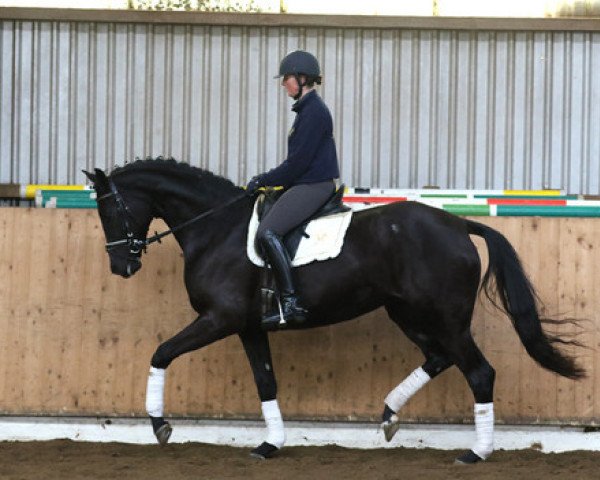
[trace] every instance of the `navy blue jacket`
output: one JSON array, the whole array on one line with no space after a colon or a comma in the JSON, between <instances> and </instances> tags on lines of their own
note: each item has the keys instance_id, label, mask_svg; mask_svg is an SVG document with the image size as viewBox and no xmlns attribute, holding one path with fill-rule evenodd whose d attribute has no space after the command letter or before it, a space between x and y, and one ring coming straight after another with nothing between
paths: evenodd
<instances>
[{"instance_id":1,"label":"navy blue jacket","mask_svg":"<svg viewBox=\"0 0 600 480\"><path fill-rule=\"evenodd\" d=\"M261 175L260 180L261 185L290 187L297 184L314 183L335 179L339 177L339 169L335 142L333 136L333 124L331 115L328 108L314 90L306 94L291 107L297 114L288 137L288 156L280 165Z\"/></svg>"}]
</instances>

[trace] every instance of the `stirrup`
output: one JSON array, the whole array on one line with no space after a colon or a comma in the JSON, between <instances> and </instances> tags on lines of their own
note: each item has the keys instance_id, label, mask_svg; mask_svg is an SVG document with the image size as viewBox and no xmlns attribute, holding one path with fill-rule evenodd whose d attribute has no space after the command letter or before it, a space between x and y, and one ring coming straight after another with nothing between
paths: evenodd
<instances>
[{"instance_id":1,"label":"stirrup","mask_svg":"<svg viewBox=\"0 0 600 480\"><path fill-rule=\"evenodd\" d=\"M279 314L279 322L278 324L279 328L284 328L287 326L287 322L284 316L282 307L281 302L279 299L277 303Z\"/></svg>"},{"instance_id":2,"label":"stirrup","mask_svg":"<svg viewBox=\"0 0 600 480\"><path fill-rule=\"evenodd\" d=\"M275 314L268 315L264 317L261 321L261 326L263 330L268 331L274 331L287 328L288 324L283 314L281 303L278 298L277 302L278 310L279 315Z\"/></svg>"},{"instance_id":3,"label":"stirrup","mask_svg":"<svg viewBox=\"0 0 600 480\"><path fill-rule=\"evenodd\" d=\"M304 323L306 320L307 311L295 304L293 309L292 307L290 311L284 313L284 308L282 307L282 303L279 298L277 303L278 307L278 312L265 316L261 322L261 327L266 331L273 331L287 328L290 324L295 325Z\"/></svg>"}]
</instances>

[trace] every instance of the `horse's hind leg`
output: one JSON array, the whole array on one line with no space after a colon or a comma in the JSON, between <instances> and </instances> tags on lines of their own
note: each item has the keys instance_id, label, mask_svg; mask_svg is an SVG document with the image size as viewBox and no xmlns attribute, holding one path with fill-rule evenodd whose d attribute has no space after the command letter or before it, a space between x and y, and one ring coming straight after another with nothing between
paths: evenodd
<instances>
[{"instance_id":1,"label":"horse's hind leg","mask_svg":"<svg viewBox=\"0 0 600 480\"><path fill-rule=\"evenodd\" d=\"M414 342L422 351L426 359L423 365L416 369L389 393L385 399L382 422L385 438L389 443L400 427L400 419L396 414L414 394L426 384L453 364L435 340L430 336L415 328L418 323L412 324L408 319L415 317L426 316L423 311L420 315L406 305L395 304L386 306L390 318L402 329L406 336Z\"/></svg>"},{"instance_id":2,"label":"horse's hind leg","mask_svg":"<svg viewBox=\"0 0 600 480\"><path fill-rule=\"evenodd\" d=\"M454 336L446 337L444 346L447 350L448 354L464 375L473 393L475 401L474 410L474 417L476 433L476 443L472 449L456 459L457 463L469 464L478 462L489 457L493 450L494 415L493 404L493 390L495 378L495 372L476 345L471 335L470 330Z\"/></svg>"},{"instance_id":3,"label":"horse's hind leg","mask_svg":"<svg viewBox=\"0 0 600 480\"><path fill-rule=\"evenodd\" d=\"M468 320L463 322L452 321L444 323L445 327L437 326L432 319L444 316L430 312L420 311L401 304L393 304L386 307L391 318L422 351L427 361L413 372L386 397L382 424L388 442L399 428L399 420L396 413L423 385L453 364L457 365L465 377L475 397L475 409L476 443L470 451L457 458L457 463L474 463L486 459L493 452L493 433L494 425L493 402L493 391L495 372L476 345L470 332ZM448 333L448 325L453 325L462 333ZM426 333L421 326L428 323L432 327ZM466 312L464 318L470 318L470 313ZM418 319L417 322L406 319Z\"/></svg>"},{"instance_id":4,"label":"horse's hind leg","mask_svg":"<svg viewBox=\"0 0 600 480\"><path fill-rule=\"evenodd\" d=\"M277 386L272 364L270 349L267 334L261 330L240 333L240 337L252 369L260 400L263 415L267 429L267 437L265 441L251 452L251 456L262 459L268 458L282 448L285 442L285 436L283 420L276 397L277 393Z\"/></svg>"},{"instance_id":5,"label":"horse's hind leg","mask_svg":"<svg viewBox=\"0 0 600 480\"><path fill-rule=\"evenodd\" d=\"M413 395L417 393L425 384L451 366L453 363L444 356L431 353L421 348L426 357L425 363L416 369L408 376L387 395L384 401L384 410L382 416L382 426L386 441L390 442L400 427L400 418L396 415L399 411Z\"/></svg>"}]
</instances>

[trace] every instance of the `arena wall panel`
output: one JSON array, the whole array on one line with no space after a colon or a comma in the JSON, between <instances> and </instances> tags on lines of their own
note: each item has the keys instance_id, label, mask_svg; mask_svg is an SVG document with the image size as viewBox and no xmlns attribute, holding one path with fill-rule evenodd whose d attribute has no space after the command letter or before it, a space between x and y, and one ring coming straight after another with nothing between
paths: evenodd
<instances>
[{"instance_id":1,"label":"arena wall panel","mask_svg":"<svg viewBox=\"0 0 600 480\"><path fill-rule=\"evenodd\" d=\"M291 103L273 78L282 56L298 47L314 52L320 59L325 77L320 92L332 111L343 181L350 186L386 188L419 188L429 184L445 188L496 189L560 189L573 193L600 194L600 23L595 19L519 19L383 17L62 10L0 8L0 183L84 183L81 169L106 168L145 156L170 156L224 175L239 184L282 161L292 120Z\"/></svg>"},{"instance_id":2,"label":"arena wall panel","mask_svg":"<svg viewBox=\"0 0 600 480\"><path fill-rule=\"evenodd\" d=\"M150 358L156 347L195 318L183 286L183 261L178 247L172 238L150 248L141 271L129 280L111 275L97 212L91 210L5 209L0 211L0 414L144 416L145 387ZM595 424L600 416L599 300L600 224L592 218L477 218L503 232L517 249L545 305L544 313L585 318L580 328L565 325L557 330L564 334L575 333L590 349L569 349L588 370L588 378L578 382L562 379L541 369L527 356L507 318L485 301L478 303L472 328L477 342L497 372L495 399L498 422ZM418 349L388 320L383 309L344 324L305 331L270 334L281 407L286 419L378 420L386 393L423 361ZM179 359L167 371L166 414L188 417L259 418L260 404L241 343L238 338L229 338ZM430 383L407 404L400 414L405 421L458 422L471 420L473 399L461 374L454 367ZM159 221L152 228L162 229Z\"/></svg>"}]
</instances>

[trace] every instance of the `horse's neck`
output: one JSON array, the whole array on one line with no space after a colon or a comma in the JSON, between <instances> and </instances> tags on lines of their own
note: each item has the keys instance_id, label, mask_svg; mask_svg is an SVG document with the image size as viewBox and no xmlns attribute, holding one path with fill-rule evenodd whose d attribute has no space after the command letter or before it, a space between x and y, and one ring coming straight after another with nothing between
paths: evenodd
<instances>
[{"instance_id":1,"label":"horse's neck","mask_svg":"<svg viewBox=\"0 0 600 480\"><path fill-rule=\"evenodd\" d=\"M240 210L238 205L227 206L226 204L236 197L236 192L229 189L215 193L214 187L203 192L203 186L200 182L198 185L184 185L179 188L158 189L155 195L156 201L155 217L162 219L170 229L175 229L187 222L193 222L176 232L175 236L182 249L186 252L193 245L198 246L200 237L209 242L215 236L222 236L224 232L229 233L237 223L241 223L244 216L245 209ZM219 227L218 231L206 227L225 214L228 222L232 225ZM196 221L193 219L205 215Z\"/></svg>"},{"instance_id":2,"label":"horse's neck","mask_svg":"<svg viewBox=\"0 0 600 480\"><path fill-rule=\"evenodd\" d=\"M172 191L160 191L156 203L157 208L155 212L156 216L163 219L170 229L214 208L219 203L210 199L191 194L185 195L185 191L180 191L176 193Z\"/></svg>"},{"instance_id":3,"label":"horse's neck","mask_svg":"<svg viewBox=\"0 0 600 480\"><path fill-rule=\"evenodd\" d=\"M203 182L188 178L176 172L149 169L147 170L127 172L127 176L123 179L131 189L143 192L151 203L154 217L163 219L170 227L187 220L197 214L210 209L220 200L206 192Z\"/></svg>"}]
</instances>

